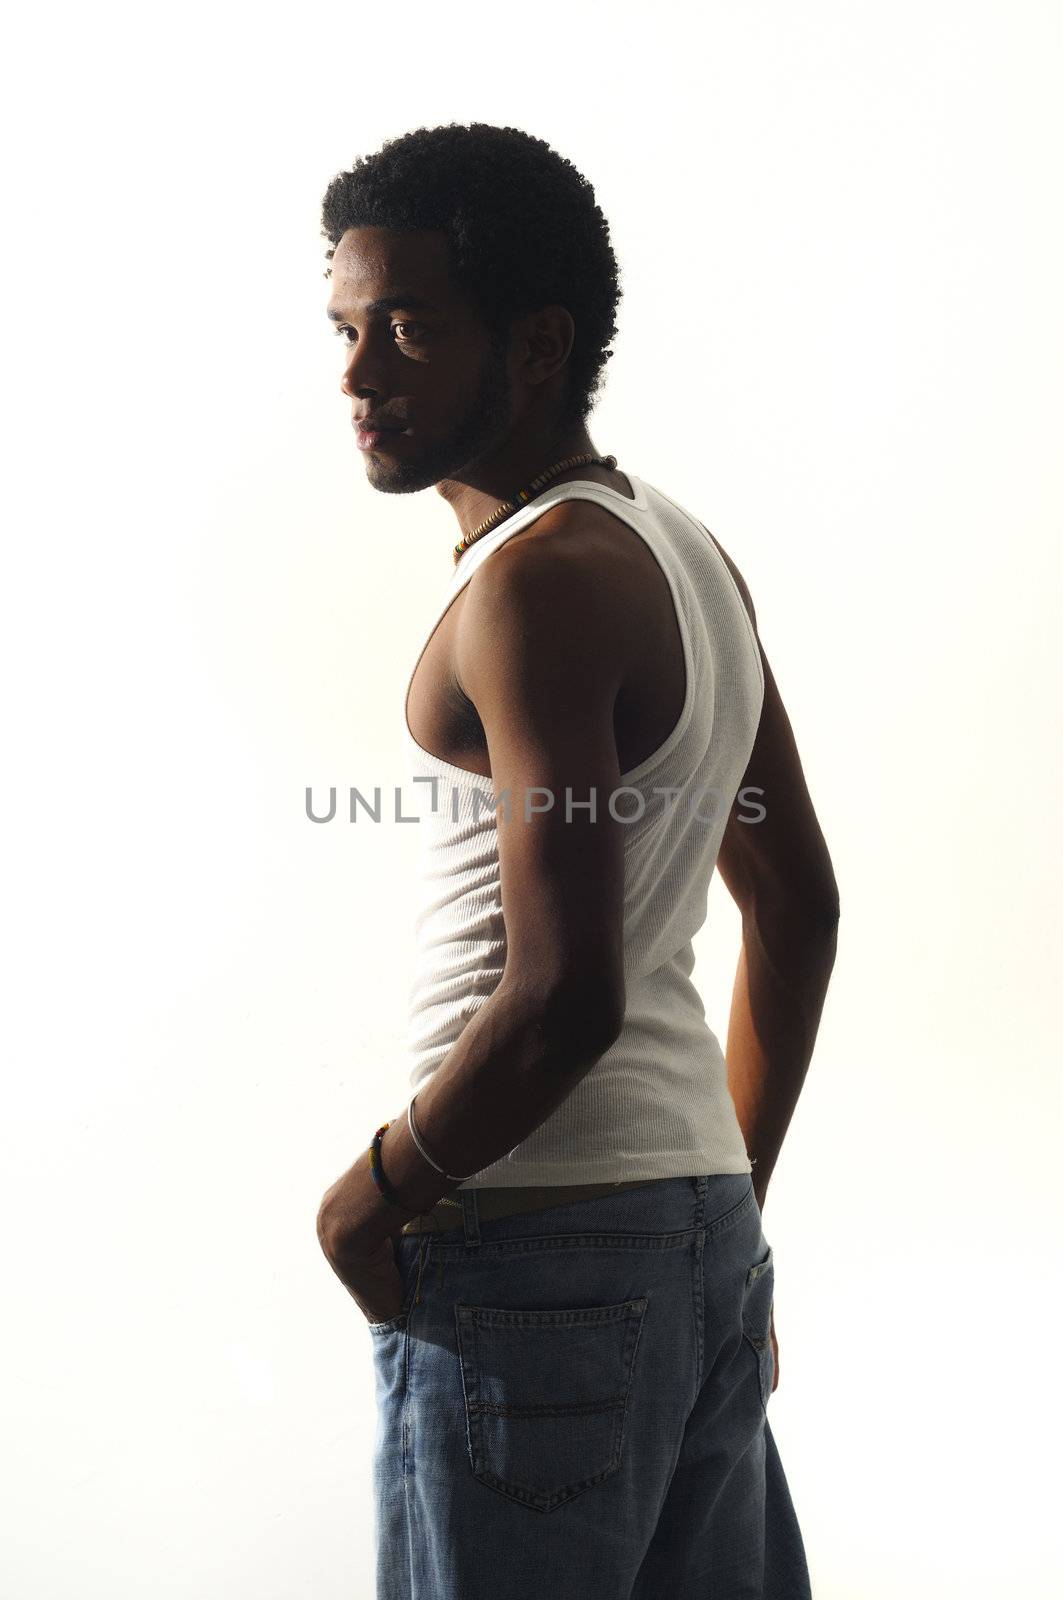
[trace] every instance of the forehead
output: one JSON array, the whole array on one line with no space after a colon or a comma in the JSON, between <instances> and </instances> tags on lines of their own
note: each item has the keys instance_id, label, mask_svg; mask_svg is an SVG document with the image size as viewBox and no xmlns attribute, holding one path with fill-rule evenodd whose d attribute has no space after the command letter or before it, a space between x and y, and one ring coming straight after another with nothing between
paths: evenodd
<instances>
[{"instance_id":1,"label":"forehead","mask_svg":"<svg viewBox=\"0 0 1063 1600\"><path fill-rule=\"evenodd\" d=\"M448 239L442 231L401 231L372 227L347 229L337 245L332 260L332 309L349 308L398 292L414 295L441 307L455 304L459 298L450 277Z\"/></svg>"}]
</instances>

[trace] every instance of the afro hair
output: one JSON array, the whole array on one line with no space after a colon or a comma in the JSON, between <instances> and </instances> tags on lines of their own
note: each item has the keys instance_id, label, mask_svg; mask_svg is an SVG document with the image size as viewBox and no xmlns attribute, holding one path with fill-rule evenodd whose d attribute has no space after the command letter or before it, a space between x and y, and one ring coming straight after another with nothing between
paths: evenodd
<instances>
[{"instance_id":1,"label":"afro hair","mask_svg":"<svg viewBox=\"0 0 1063 1600\"><path fill-rule=\"evenodd\" d=\"M568 383L558 422L558 434L586 420L599 392L610 343L617 330L615 316L621 294L617 261L610 243L608 224L586 179L544 141L517 128L477 123L420 128L385 142L378 151L331 179L322 204L322 232L332 244L325 256L330 262L345 231L367 225L399 231L442 230L449 240L452 280L479 312L492 340L504 338L515 316L553 304L564 305L574 319L574 338L568 361Z\"/></svg>"}]
</instances>

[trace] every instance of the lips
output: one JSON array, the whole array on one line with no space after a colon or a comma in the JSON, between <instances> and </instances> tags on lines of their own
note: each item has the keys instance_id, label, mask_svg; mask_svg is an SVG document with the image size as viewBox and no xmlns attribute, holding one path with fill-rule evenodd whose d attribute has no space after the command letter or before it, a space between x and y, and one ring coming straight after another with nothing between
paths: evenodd
<instances>
[{"instance_id":1,"label":"lips","mask_svg":"<svg viewBox=\"0 0 1063 1600\"><path fill-rule=\"evenodd\" d=\"M408 430L404 427L392 426L386 428L356 422L356 444L361 451L371 451L385 448L389 439L403 437Z\"/></svg>"}]
</instances>

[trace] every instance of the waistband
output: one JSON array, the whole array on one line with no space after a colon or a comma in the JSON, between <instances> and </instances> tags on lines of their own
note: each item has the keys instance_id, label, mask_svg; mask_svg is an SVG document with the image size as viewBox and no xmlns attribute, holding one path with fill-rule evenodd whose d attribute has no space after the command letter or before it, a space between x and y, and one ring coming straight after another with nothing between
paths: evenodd
<instances>
[{"instance_id":1,"label":"waistband","mask_svg":"<svg viewBox=\"0 0 1063 1600\"><path fill-rule=\"evenodd\" d=\"M464 1210L461 1193L475 1192L477 1216L482 1220L502 1217L552 1206L557 1206L601 1195L615 1194L662 1181L652 1177L648 1179L560 1186L552 1185L477 1188L473 1191L455 1191L443 1197L424 1213L403 1225L402 1234L432 1234L459 1226L463 1223Z\"/></svg>"}]
</instances>

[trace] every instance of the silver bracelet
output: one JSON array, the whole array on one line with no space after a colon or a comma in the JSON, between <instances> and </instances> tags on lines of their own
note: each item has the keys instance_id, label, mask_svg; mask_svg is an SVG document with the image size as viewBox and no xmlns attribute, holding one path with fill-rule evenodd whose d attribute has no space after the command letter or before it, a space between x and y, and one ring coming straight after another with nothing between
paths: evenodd
<instances>
[{"instance_id":1,"label":"silver bracelet","mask_svg":"<svg viewBox=\"0 0 1063 1600\"><path fill-rule=\"evenodd\" d=\"M414 1124L413 1106L417 1097L415 1094L408 1105L408 1125L415 1145L424 1158L433 1168L452 1181L461 1183L465 1180L445 1172L428 1154L423 1145Z\"/></svg>"}]
</instances>

